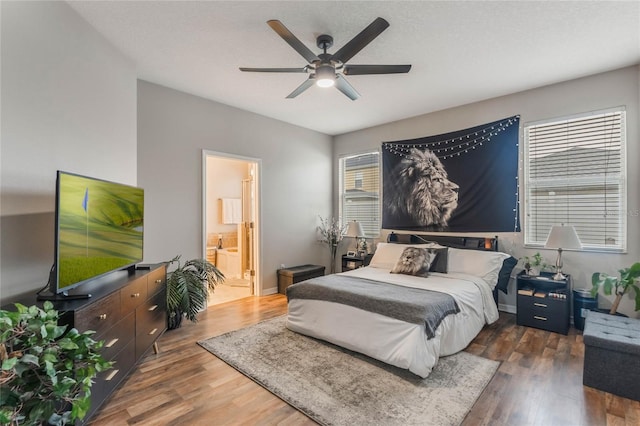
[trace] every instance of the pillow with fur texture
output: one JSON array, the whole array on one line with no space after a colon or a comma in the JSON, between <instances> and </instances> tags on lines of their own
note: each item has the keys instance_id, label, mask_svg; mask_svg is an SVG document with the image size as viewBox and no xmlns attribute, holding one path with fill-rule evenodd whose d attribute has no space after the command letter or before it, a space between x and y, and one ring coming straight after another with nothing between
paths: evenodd
<instances>
[{"instance_id":1,"label":"pillow with fur texture","mask_svg":"<svg viewBox=\"0 0 640 426\"><path fill-rule=\"evenodd\" d=\"M432 249L413 247L406 247L403 251L395 266L390 272L393 273L417 276L422 277L428 277L431 264L436 255Z\"/></svg>"},{"instance_id":2,"label":"pillow with fur texture","mask_svg":"<svg viewBox=\"0 0 640 426\"><path fill-rule=\"evenodd\" d=\"M405 248L410 247L425 248L429 248L433 247L442 248L442 246L431 244L412 244L390 243L381 242L376 245L375 252L368 266L375 268L388 269L393 269Z\"/></svg>"}]
</instances>

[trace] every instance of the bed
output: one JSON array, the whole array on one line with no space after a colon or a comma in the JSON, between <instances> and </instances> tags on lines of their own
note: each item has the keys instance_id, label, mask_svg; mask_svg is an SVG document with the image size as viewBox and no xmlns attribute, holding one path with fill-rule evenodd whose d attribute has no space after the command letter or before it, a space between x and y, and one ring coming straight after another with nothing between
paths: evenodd
<instances>
[{"instance_id":1,"label":"bed","mask_svg":"<svg viewBox=\"0 0 640 426\"><path fill-rule=\"evenodd\" d=\"M390 234L387 243L379 243L369 266L342 273L316 278L292 285L287 289L288 305L287 326L290 330L335 344L409 371L421 377L427 377L441 356L451 355L464 349L486 325L498 320L497 289L505 290L516 259L507 254L497 251L497 238L442 237L400 234ZM429 254L429 271L427 277L403 273L393 273L408 247Z\"/></svg>"}]
</instances>

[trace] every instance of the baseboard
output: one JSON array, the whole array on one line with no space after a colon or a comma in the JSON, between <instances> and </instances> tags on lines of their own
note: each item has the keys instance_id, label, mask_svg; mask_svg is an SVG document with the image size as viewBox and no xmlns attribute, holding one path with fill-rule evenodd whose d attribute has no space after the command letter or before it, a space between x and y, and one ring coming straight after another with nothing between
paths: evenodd
<instances>
[{"instance_id":1,"label":"baseboard","mask_svg":"<svg viewBox=\"0 0 640 426\"><path fill-rule=\"evenodd\" d=\"M500 312L501 311L513 314L516 314L517 312L516 306L512 305L503 304L499 304L498 308Z\"/></svg>"},{"instance_id":2,"label":"baseboard","mask_svg":"<svg viewBox=\"0 0 640 426\"><path fill-rule=\"evenodd\" d=\"M263 289L262 294L264 296L276 294L278 293L278 288L276 287L271 287L273 288Z\"/></svg>"}]
</instances>

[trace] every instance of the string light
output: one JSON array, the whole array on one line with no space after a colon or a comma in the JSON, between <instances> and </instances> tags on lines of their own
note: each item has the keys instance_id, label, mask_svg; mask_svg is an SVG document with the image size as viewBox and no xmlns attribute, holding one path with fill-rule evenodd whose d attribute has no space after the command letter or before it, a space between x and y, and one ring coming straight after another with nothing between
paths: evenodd
<instances>
[{"instance_id":1,"label":"string light","mask_svg":"<svg viewBox=\"0 0 640 426\"><path fill-rule=\"evenodd\" d=\"M476 149L479 146L492 141L493 137L504 131L519 120L519 115L486 126L482 129L475 130L465 134L443 140L420 143L406 143L386 142L382 144L382 148L395 155L402 157L406 157L414 147L424 150L429 149L440 159L452 158Z\"/></svg>"}]
</instances>

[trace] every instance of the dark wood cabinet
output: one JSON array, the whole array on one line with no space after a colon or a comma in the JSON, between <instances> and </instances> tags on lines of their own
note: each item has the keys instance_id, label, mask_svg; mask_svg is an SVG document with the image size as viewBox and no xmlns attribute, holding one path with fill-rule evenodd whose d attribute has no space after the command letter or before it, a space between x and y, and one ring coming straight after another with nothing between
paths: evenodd
<instances>
[{"instance_id":1,"label":"dark wood cabinet","mask_svg":"<svg viewBox=\"0 0 640 426\"><path fill-rule=\"evenodd\" d=\"M73 310L74 321L78 330L92 329L96 330L96 340L105 340L102 354L105 359L115 361L114 367L98 376L92 390L92 402L90 411L85 421L98 410L104 401L116 388L144 355L148 351L153 347L157 351L156 340L166 329L166 266L162 264L146 269L140 269L124 278L120 286L114 282L112 293L93 302L88 302L88 306ZM90 326L97 324L97 329ZM84 324L90 325L84 329Z\"/></svg>"},{"instance_id":2,"label":"dark wood cabinet","mask_svg":"<svg viewBox=\"0 0 640 426\"><path fill-rule=\"evenodd\" d=\"M60 323L77 329L81 332L89 330L95 331L94 340L105 341L101 353L106 360L115 362L113 368L98 374L92 387L91 406L87 416L80 424L85 424L146 353L153 347L157 350L156 340L166 329L166 267L163 263L109 274L86 283L74 290L86 294L92 294L88 299L58 300L53 302L55 309L60 312ZM35 304L41 306L43 302L37 302L34 294L16 301L28 306Z\"/></svg>"},{"instance_id":3,"label":"dark wood cabinet","mask_svg":"<svg viewBox=\"0 0 640 426\"><path fill-rule=\"evenodd\" d=\"M373 256L372 254L367 254L361 257L359 256L352 256L342 255L342 272L353 270L364 266L368 266Z\"/></svg>"},{"instance_id":4,"label":"dark wood cabinet","mask_svg":"<svg viewBox=\"0 0 640 426\"><path fill-rule=\"evenodd\" d=\"M542 272L540 276L529 276L522 273L517 276L517 324L564 334L568 334L570 314L570 275L564 280L557 281L553 279L553 273Z\"/></svg>"}]
</instances>

